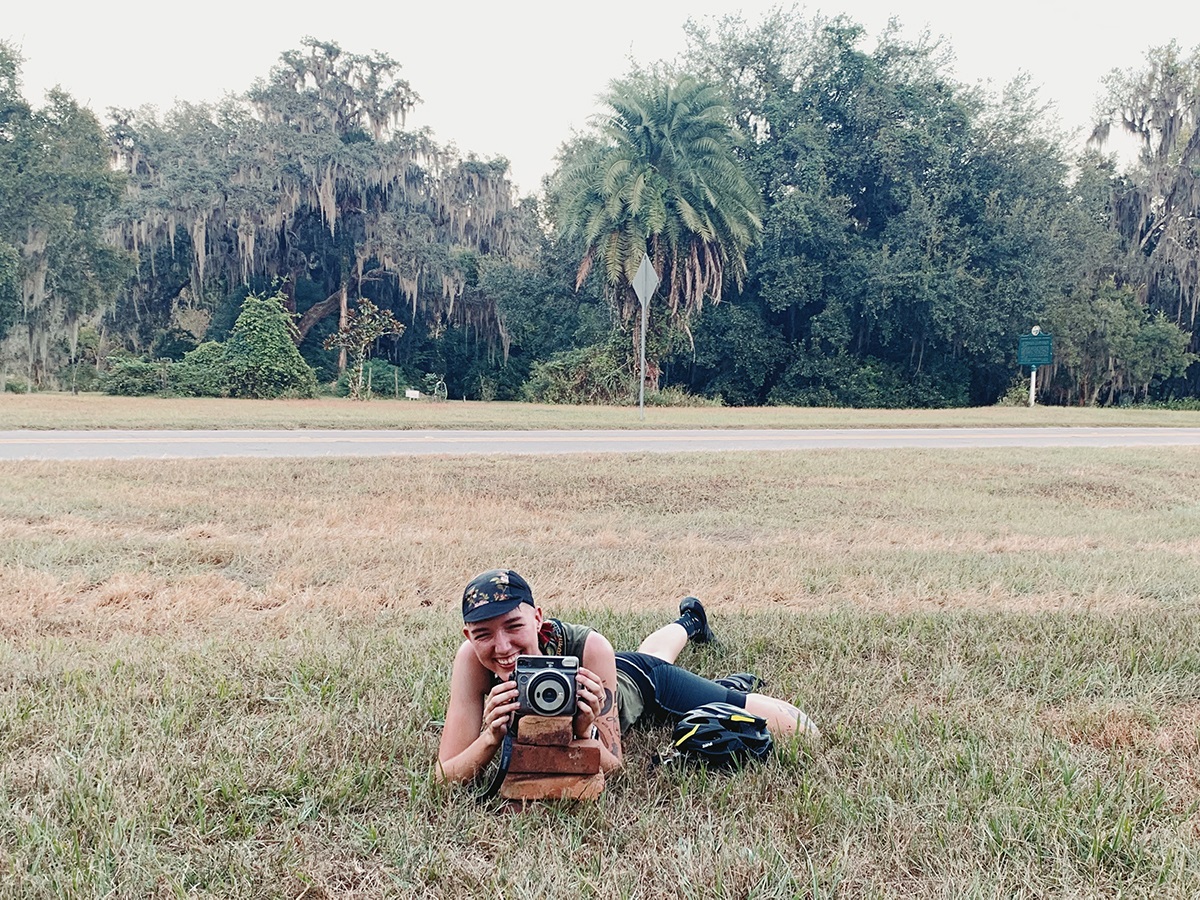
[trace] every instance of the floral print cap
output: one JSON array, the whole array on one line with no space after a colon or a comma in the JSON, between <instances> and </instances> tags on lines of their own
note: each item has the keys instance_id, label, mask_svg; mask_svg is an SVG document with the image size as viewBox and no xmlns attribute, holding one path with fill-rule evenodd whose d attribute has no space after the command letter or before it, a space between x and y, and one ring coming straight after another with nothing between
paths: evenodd
<instances>
[{"instance_id":1,"label":"floral print cap","mask_svg":"<svg viewBox=\"0 0 1200 900\"><path fill-rule=\"evenodd\" d=\"M491 569L476 576L471 580L464 591L462 606L463 619L465 623L476 622L505 614L523 603L534 605L531 588L523 577L514 571L506 569Z\"/></svg>"}]
</instances>

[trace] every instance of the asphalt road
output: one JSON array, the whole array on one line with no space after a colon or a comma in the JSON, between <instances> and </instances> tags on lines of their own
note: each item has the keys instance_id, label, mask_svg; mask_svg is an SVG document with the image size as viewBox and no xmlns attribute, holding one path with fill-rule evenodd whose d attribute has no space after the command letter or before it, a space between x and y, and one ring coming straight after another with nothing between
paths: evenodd
<instances>
[{"instance_id":1,"label":"asphalt road","mask_svg":"<svg viewBox=\"0 0 1200 900\"><path fill-rule=\"evenodd\" d=\"M1200 428L1039 428L930 428L773 430L769 429L538 431L401 430L391 431L324 430L126 431L0 431L0 460L165 459L171 458L268 457L607 453L919 448L1200 446Z\"/></svg>"}]
</instances>

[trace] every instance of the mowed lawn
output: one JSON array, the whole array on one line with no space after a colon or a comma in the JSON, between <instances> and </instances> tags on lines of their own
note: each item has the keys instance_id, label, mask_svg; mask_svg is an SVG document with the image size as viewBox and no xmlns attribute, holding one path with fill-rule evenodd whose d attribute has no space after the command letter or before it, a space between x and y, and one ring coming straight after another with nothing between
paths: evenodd
<instances>
[{"instance_id":1,"label":"mowed lawn","mask_svg":"<svg viewBox=\"0 0 1200 900\"><path fill-rule=\"evenodd\" d=\"M1156 410L1132 408L1052 407L990 407L932 410L837 409L782 407L694 407L576 406L505 402L406 400L382 396L365 403L330 397L308 400L252 400L205 398L120 397L91 393L38 393L22 395L0 393L0 431L19 429L301 429L424 429L451 428L476 429L795 428L1055 426L1200 427L1200 410Z\"/></svg>"},{"instance_id":2,"label":"mowed lawn","mask_svg":"<svg viewBox=\"0 0 1200 900\"><path fill-rule=\"evenodd\" d=\"M1200 887L1200 455L1194 449L962 450L479 458L0 463L0 898L99 897L931 897L1198 897ZM468 789L438 787L430 777L460 624L457 599L471 574L499 564L525 573L548 613L596 625L622 648L673 616L678 597L693 592L707 601L721 645L687 649L680 661L710 677L751 669L809 712L825 733L820 743L782 746L768 763L732 775L650 765L667 732L639 731L626 741L626 766L595 805L537 804L521 813L475 803Z\"/></svg>"}]
</instances>

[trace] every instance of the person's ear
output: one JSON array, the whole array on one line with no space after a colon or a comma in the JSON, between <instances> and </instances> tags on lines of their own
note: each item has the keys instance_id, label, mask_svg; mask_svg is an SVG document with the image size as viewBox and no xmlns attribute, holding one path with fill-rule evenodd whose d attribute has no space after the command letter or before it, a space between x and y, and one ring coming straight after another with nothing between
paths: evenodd
<instances>
[{"instance_id":1,"label":"person's ear","mask_svg":"<svg viewBox=\"0 0 1200 900\"><path fill-rule=\"evenodd\" d=\"M540 628L543 621L543 616L542 609L535 605L534 610L535 626Z\"/></svg>"}]
</instances>

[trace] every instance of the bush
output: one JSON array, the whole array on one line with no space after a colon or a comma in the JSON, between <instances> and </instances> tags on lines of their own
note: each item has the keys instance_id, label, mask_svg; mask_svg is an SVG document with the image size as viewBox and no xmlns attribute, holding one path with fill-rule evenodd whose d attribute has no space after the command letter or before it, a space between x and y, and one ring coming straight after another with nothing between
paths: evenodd
<instances>
[{"instance_id":1,"label":"bush","mask_svg":"<svg viewBox=\"0 0 1200 900\"><path fill-rule=\"evenodd\" d=\"M108 357L109 369L100 376L99 389L108 394L123 396L144 396L162 393L167 389L169 362L152 362L141 358L121 357Z\"/></svg>"},{"instance_id":2,"label":"bush","mask_svg":"<svg viewBox=\"0 0 1200 900\"><path fill-rule=\"evenodd\" d=\"M180 396L219 397L228 395L228 382L224 345L214 341L208 341L185 353L181 361L172 365L168 372L168 382L172 392Z\"/></svg>"},{"instance_id":3,"label":"bush","mask_svg":"<svg viewBox=\"0 0 1200 900\"><path fill-rule=\"evenodd\" d=\"M1178 398L1178 399L1159 401L1151 401L1138 404L1138 408L1156 410L1165 410L1196 411L1200 410L1200 398Z\"/></svg>"},{"instance_id":4,"label":"bush","mask_svg":"<svg viewBox=\"0 0 1200 900\"><path fill-rule=\"evenodd\" d=\"M568 404L626 404L637 397L636 380L628 372L610 345L597 345L558 353L545 362L535 364L528 380L522 389L522 398L532 402Z\"/></svg>"},{"instance_id":5,"label":"bush","mask_svg":"<svg viewBox=\"0 0 1200 900\"><path fill-rule=\"evenodd\" d=\"M841 354L833 357L799 357L791 364L768 396L769 404L814 407L890 408L942 408L966 406L968 402L968 373L963 365L954 361L929 365L921 372L913 373L904 365L869 357L860 358Z\"/></svg>"},{"instance_id":6,"label":"bush","mask_svg":"<svg viewBox=\"0 0 1200 900\"><path fill-rule=\"evenodd\" d=\"M1021 406L1028 406L1029 398L1029 378L1019 375L1010 385L1002 396L997 400L996 405L1012 407Z\"/></svg>"},{"instance_id":7,"label":"bush","mask_svg":"<svg viewBox=\"0 0 1200 900\"><path fill-rule=\"evenodd\" d=\"M401 369L383 360L369 359L364 362L363 370L363 388L365 397L393 397L398 394L402 399L404 390L409 386L408 381ZM337 379L334 389L334 395L341 397L347 397L351 395L352 368L347 368Z\"/></svg>"},{"instance_id":8,"label":"bush","mask_svg":"<svg viewBox=\"0 0 1200 900\"><path fill-rule=\"evenodd\" d=\"M646 406L663 407L719 407L724 406L723 398L719 395L711 398L700 395L690 393L679 387L671 386L658 390L645 392L644 402Z\"/></svg>"},{"instance_id":9,"label":"bush","mask_svg":"<svg viewBox=\"0 0 1200 900\"><path fill-rule=\"evenodd\" d=\"M78 392L88 392L100 390L101 374L91 362L77 362L73 366L69 364L58 370L56 374L57 382L66 390L74 390Z\"/></svg>"},{"instance_id":10,"label":"bush","mask_svg":"<svg viewBox=\"0 0 1200 900\"><path fill-rule=\"evenodd\" d=\"M17 377L12 378L8 378L4 386L4 391L16 394L25 394L30 392L30 385L25 379Z\"/></svg>"},{"instance_id":11,"label":"bush","mask_svg":"<svg viewBox=\"0 0 1200 900\"><path fill-rule=\"evenodd\" d=\"M225 347L225 361L229 396L248 398L309 397L315 396L317 385L314 371L302 357L294 340L297 333L293 317L284 306L282 294L270 296L248 295Z\"/></svg>"}]
</instances>

